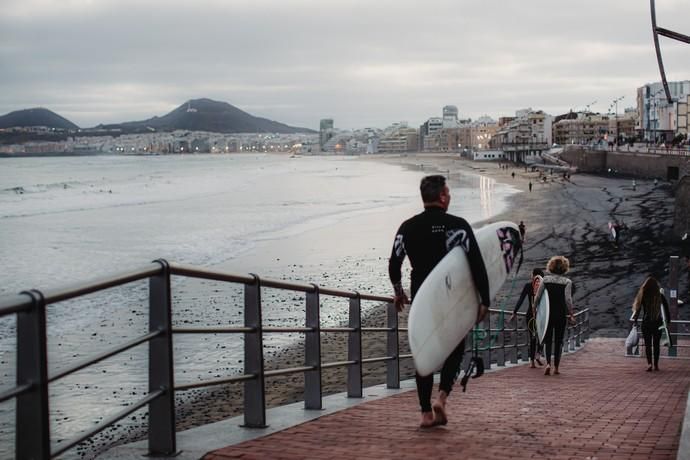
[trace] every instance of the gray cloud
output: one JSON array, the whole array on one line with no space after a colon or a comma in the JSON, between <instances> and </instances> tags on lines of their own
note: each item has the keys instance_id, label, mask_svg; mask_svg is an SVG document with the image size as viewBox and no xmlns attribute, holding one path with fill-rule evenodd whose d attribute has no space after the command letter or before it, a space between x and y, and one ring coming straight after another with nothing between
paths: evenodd
<instances>
[{"instance_id":1,"label":"gray cloud","mask_svg":"<svg viewBox=\"0 0 690 460\"><path fill-rule=\"evenodd\" d=\"M624 106L633 106L636 87L660 79L653 49L648 2L621 0L568 2L540 0L526 2L497 0L475 1L337 0L225 0L174 1L6 0L0 20L0 113L39 105L50 108L83 126L145 118L165 113L190 98L205 97L226 101L254 114L295 125L315 127L321 117L333 117L339 127L383 126L403 119L415 125L438 113L445 104L457 104L463 117L512 115L516 109L532 106L556 114L597 101L593 108L604 112L614 98L625 95ZM665 40L662 44L669 79L690 79L690 46ZM659 25L687 34L685 1L656 2Z\"/></svg>"}]
</instances>

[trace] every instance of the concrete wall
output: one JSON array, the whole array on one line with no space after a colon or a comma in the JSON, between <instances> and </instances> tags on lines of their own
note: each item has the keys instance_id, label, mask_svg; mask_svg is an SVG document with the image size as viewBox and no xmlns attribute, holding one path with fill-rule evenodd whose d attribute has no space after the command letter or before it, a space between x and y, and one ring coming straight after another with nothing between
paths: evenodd
<instances>
[{"instance_id":1,"label":"concrete wall","mask_svg":"<svg viewBox=\"0 0 690 460\"><path fill-rule=\"evenodd\" d=\"M675 236L682 237L685 232L690 233L690 176L682 177L677 186L676 191L674 222L673 232Z\"/></svg>"},{"instance_id":2,"label":"concrete wall","mask_svg":"<svg viewBox=\"0 0 690 460\"><path fill-rule=\"evenodd\" d=\"M570 147L561 154L561 158L578 167L581 172L604 173L610 169L616 171L616 173L643 178L658 178L663 181L667 179L670 167L678 168L680 178L690 173L690 157L632 152L614 152L598 150L589 151L581 147Z\"/></svg>"}]
</instances>

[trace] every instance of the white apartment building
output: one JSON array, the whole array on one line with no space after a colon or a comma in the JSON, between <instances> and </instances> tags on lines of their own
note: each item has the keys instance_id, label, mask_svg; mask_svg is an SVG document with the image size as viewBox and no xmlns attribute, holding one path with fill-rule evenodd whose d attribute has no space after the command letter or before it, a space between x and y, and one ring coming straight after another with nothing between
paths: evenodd
<instances>
[{"instance_id":1,"label":"white apartment building","mask_svg":"<svg viewBox=\"0 0 690 460\"><path fill-rule=\"evenodd\" d=\"M690 92L690 79L685 81L667 82L671 94L672 102L668 103L662 82L647 84L637 89L637 122L636 129L643 140L655 142L668 142L678 133L687 132L687 103Z\"/></svg>"}]
</instances>

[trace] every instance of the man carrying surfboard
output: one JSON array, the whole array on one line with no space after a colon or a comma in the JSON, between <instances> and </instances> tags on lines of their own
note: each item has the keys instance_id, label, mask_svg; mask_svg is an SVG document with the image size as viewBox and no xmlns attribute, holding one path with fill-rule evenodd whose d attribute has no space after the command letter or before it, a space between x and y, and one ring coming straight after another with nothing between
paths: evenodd
<instances>
[{"instance_id":1,"label":"man carrying surfboard","mask_svg":"<svg viewBox=\"0 0 690 460\"><path fill-rule=\"evenodd\" d=\"M481 303L478 313L477 322L481 321L488 311L490 304L489 283L484 262L471 226L465 219L447 213L450 200L450 192L443 175L431 175L423 178L419 186L424 207L424 211L403 222L397 231L389 263L389 276L394 288L394 302L400 312L409 301L402 287L401 265L407 256L412 269L411 276L411 294L413 298L427 276L437 264L454 247L461 247L467 256L475 285L478 291ZM432 407L431 398L433 390L433 374L422 376L416 373L416 381L419 401L422 411L420 426L426 428L447 423L446 402L459 372L465 347L464 339L450 354L446 359L441 370L441 378L438 395Z\"/></svg>"}]
</instances>

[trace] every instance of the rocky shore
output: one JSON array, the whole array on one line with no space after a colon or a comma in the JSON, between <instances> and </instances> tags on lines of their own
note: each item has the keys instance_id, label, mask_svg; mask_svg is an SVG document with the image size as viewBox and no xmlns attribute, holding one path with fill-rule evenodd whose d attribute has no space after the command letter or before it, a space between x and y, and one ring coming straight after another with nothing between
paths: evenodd
<instances>
[{"instance_id":1,"label":"rocky shore","mask_svg":"<svg viewBox=\"0 0 690 460\"><path fill-rule=\"evenodd\" d=\"M525 223L526 231L523 266L516 283L519 287L534 267L544 267L549 257L559 254L568 257L571 263L570 277L575 285L574 303L577 310L589 309L593 335L622 337L627 334L630 306L637 289L646 276L653 273L665 286L668 282L668 260L670 255L680 255L680 242L671 239L674 200L672 185L668 183L637 180L634 188L631 179L581 174L573 174L569 179L557 174L546 175L546 182L537 173L512 165L501 167L497 164L473 162L450 155L411 155L361 158L366 161L402 164L408 167L447 174L451 180L461 172L480 174L511 185L522 192L511 197L508 210L490 221L507 220ZM241 414L242 408L243 385L233 384L177 394L177 429L182 430ZM301 400L304 380L301 373L289 376L268 379L266 383L267 406L271 407ZM323 362L346 360L346 336L342 334L324 334L322 341ZM274 355L266 365L267 369L301 366L305 360L300 344ZM324 370L323 387L325 394L346 391L346 368ZM363 356L368 357L385 356L385 333L363 334ZM364 386L385 382L385 363L364 365ZM512 311L520 289L511 289L507 282L492 306ZM383 326L385 322L385 305L374 309L364 321L367 326ZM623 226L618 244L611 240L608 226L609 221L617 221ZM679 298L686 299L688 288L686 270L681 268ZM412 360L405 360L401 365L401 378L413 377ZM128 428L127 440L145 437L144 427L140 429ZM690 315L682 305L678 310L682 319L690 319ZM407 353L406 338L402 336L401 353ZM401 324L406 324L407 311L400 315ZM453 200L462 200L462 196L453 195ZM387 270L383 262L380 270Z\"/></svg>"}]
</instances>

